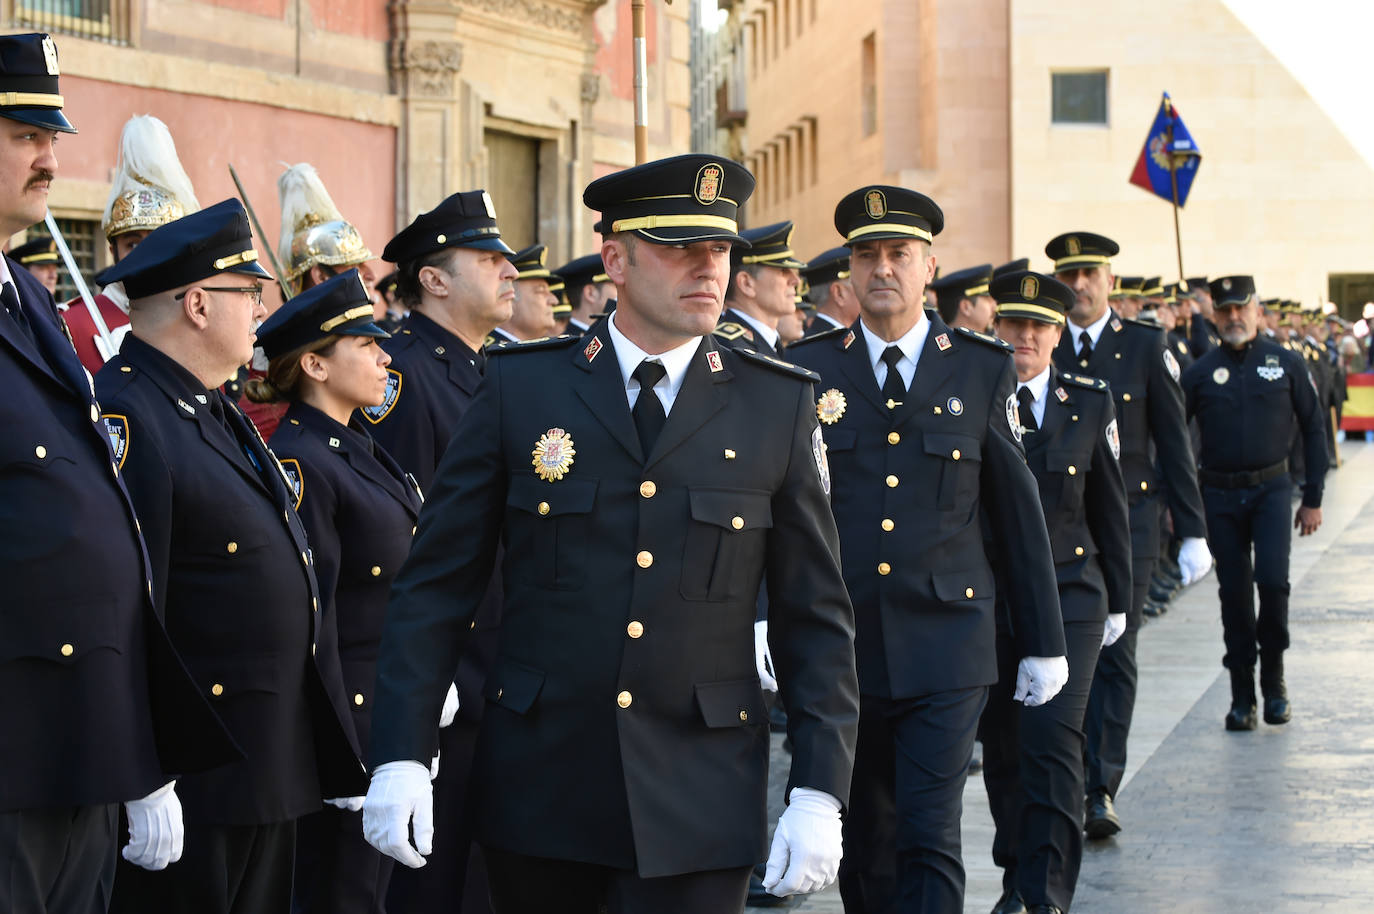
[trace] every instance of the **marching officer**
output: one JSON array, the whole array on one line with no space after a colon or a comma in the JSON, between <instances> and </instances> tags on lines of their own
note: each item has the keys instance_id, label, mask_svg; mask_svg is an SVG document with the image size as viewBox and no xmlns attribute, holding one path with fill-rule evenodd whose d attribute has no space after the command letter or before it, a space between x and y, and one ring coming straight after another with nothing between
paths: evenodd
<instances>
[{"instance_id":1,"label":"marching officer","mask_svg":"<svg viewBox=\"0 0 1374 914\"><path fill-rule=\"evenodd\" d=\"M38 238L15 247L9 253L9 257L37 279L48 291L51 296L56 294L59 275L59 265L60 260L55 241L50 238Z\"/></svg>"},{"instance_id":2,"label":"marching officer","mask_svg":"<svg viewBox=\"0 0 1374 914\"><path fill-rule=\"evenodd\" d=\"M809 288L809 297L815 308L815 313L806 326L804 335L809 336L835 327L848 328L858 316L858 303L849 280L849 249L842 246L825 251L807 262L807 267L801 271L801 278Z\"/></svg>"},{"instance_id":3,"label":"marching officer","mask_svg":"<svg viewBox=\"0 0 1374 914\"><path fill-rule=\"evenodd\" d=\"M1259 315L1252 277L1232 276L1212 280L1210 291L1222 345L1204 354L1182 377L1188 412L1198 420L1202 438L1199 472L1211 546L1215 554L1226 651L1223 662L1231 675L1232 705L1225 719L1226 730L1252 730L1257 726L1254 666L1258 657L1264 721L1270 724L1286 724L1291 715L1283 673L1283 653L1288 647L1289 554L1293 527L1303 536L1316 532L1322 521L1321 501L1327 458L1322 419L1316 395L1300 356L1257 334ZM1288 442L1295 427L1304 445L1306 473L1301 502L1293 521L1287 458ZM1256 617L1255 590L1260 600Z\"/></svg>"},{"instance_id":4,"label":"marching officer","mask_svg":"<svg viewBox=\"0 0 1374 914\"><path fill-rule=\"evenodd\" d=\"M1190 307L1191 317L1187 327L1190 351L1194 361L1220 344L1207 277L1193 277L1185 280L1187 294L1186 298Z\"/></svg>"},{"instance_id":5,"label":"marching officer","mask_svg":"<svg viewBox=\"0 0 1374 914\"><path fill-rule=\"evenodd\" d=\"M0 376L7 393L0 406L0 574L5 582L3 654L0 658L0 686L10 698L0 710L0 856L6 868L0 883L0 911L103 914L110 898L119 841L118 804L126 805L130 839L122 856L141 867L163 868L182 853L181 821L171 779L233 760L237 752L174 651L153 605L147 552L89 382L70 343L50 292L15 261L0 256ZM8 137L0 149L0 232L6 238L42 220L58 163L53 150L58 133L76 133L62 111L56 45L46 34L0 35L0 121Z\"/></svg>"},{"instance_id":6,"label":"marching officer","mask_svg":"<svg viewBox=\"0 0 1374 914\"><path fill-rule=\"evenodd\" d=\"M1167 482L1167 501L1176 534L1183 538L1178 561L1187 584L1199 579L1211 567L1194 461L1180 387L1178 361L1159 328L1122 318L1107 305L1113 282L1110 262L1120 249L1114 241L1098 234L1080 232L1058 235L1045 246L1058 278L1075 291L1076 297L1054 357L1059 369L1108 381L1115 402L1119 431L1122 470L1130 504L1133 596L1123 636L1100 653L1085 718L1085 758L1088 799L1085 827L1089 839L1107 838L1121 830L1113 802L1125 771L1128 737L1137 687L1136 642L1159 545L1160 483Z\"/></svg>"},{"instance_id":7,"label":"marching officer","mask_svg":"<svg viewBox=\"0 0 1374 914\"><path fill-rule=\"evenodd\" d=\"M964 328L982 333L991 332L997 304L988 291L993 272L992 263L944 274L930 286L936 293L937 307L943 321L952 328Z\"/></svg>"},{"instance_id":8,"label":"marching officer","mask_svg":"<svg viewBox=\"0 0 1374 914\"><path fill-rule=\"evenodd\" d=\"M769 732L752 646L755 597L764 576L770 581L773 655L792 717L790 802L775 831L766 883L778 895L817 890L833 879L840 852L840 811L849 789L857 708L851 620L826 493L828 470L813 411L811 374L772 358L717 347L711 334L722 306L737 209L753 189L753 175L729 160L694 154L652 162L597 180L583 196L609 228L601 253L618 294L618 308L590 334L496 349L484 385L440 469L412 551L393 590L380 659L372 754L377 766L363 815L370 842L411 866L423 865L431 834L424 752L449 672L458 659L500 538L506 540L504 621L499 659L485 687L488 704L474 772L494 910L500 913L554 910L584 914L724 914L742 911L749 870L767 851L764 815Z\"/></svg>"},{"instance_id":9,"label":"marching officer","mask_svg":"<svg viewBox=\"0 0 1374 914\"><path fill-rule=\"evenodd\" d=\"M601 254L597 252L576 258L554 271L565 281L565 295L571 307L567 332L581 336L614 304L615 289L606 274Z\"/></svg>"},{"instance_id":10,"label":"marching officer","mask_svg":"<svg viewBox=\"0 0 1374 914\"><path fill-rule=\"evenodd\" d=\"M723 313L713 333L731 348L742 347L776 357L782 347L778 326L780 321L795 314L801 271L807 264L796 259L791 246L793 222L786 221L739 233L746 243L732 248L731 269Z\"/></svg>"},{"instance_id":11,"label":"marching officer","mask_svg":"<svg viewBox=\"0 0 1374 914\"><path fill-rule=\"evenodd\" d=\"M839 530L845 579L855 610L861 712L851 807L845 823L840 890L850 914L899 910L962 912L964 880L959 831L962 792L989 686L997 680L993 570L984 549L984 533L995 542L1016 589L1008 595L1020 657L1016 698L1038 706L1053 697L1067 679L1064 638L1049 537L1034 480L1024 461L1010 348L990 336L948 328L937 314L924 311L924 294L935 265L928 246L945 221L941 209L927 196L897 186L868 186L845 196L835 208L834 224L851 251L851 277L862 311L854 325L794 343L790 356L821 376L815 408L822 425L833 481L832 505Z\"/></svg>"},{"instance_id":12,"label":"marching officer","mask_svg":"<svg viewBox=\"0 0 1374 914\"><path fill-rule=\"evenodd\" d=\"M1019 412L1028 463L1036 479L1050 535L1068 655L1069 681L1043 708L1020 708L1013 702L1017 652L1005 612L998 615L998 679L983 714L984 780L996 828L992 858L1003 870L1003 894L993 914L1023 911L1062 914L1071 905L1083 851L1083 718L1100 646L1112 644L1123 632L1131 598L1131 551L1127 499L1119 462L1119 434L1111 394L1104 382L1054 368L1051 358L1076 295L1055 279L1031 272L1011 273L992 281L991 293L997 302L997 336L1014 347ZM998 589L999 605L1018 583L1013 578Z\"/></svg>"},{"instance_id":13,"label":"marching officer","mask_svg":"<svg viewBox=\"0 0 1374 914\"><path fill-rule=\"evenodd\" d=\"M373 441L355 410L378 404L385 395L389 357L377 344L388 335L375 322L368 289L356 269L325 279L284 304L258 330L258 342L269 362L265 378L248 381L247 396L260 402L288 401L290 405L270 442L294 488L294 504L310 539L325 624L332 626L354 730L364 753L368 744L376 657L390 585L405 558L421 504L419 491L391 457ZM361 797L350 803L332 805L302 818L298 824L294 902L298 912L382 913L393 862L361 839Z\"/></svg>"},{"instance_id":14,"label":"marching officer","mask_svg":"<svg viewBox=\"0 0 1374 914\"><path fill-rule=\"evenodd\" d=\"M123 284L131 300L132 331L95 379L119 470L124 475L148 544L156 605L195 680L245 754L243 760L176 781L186 824L185 850L180 862L157 874L121 866L112 911L216 912L287 909L291 896L296 818L319 809L323 798L356 797L366 781L345 707L335 645L322 619L311 555L286 478L254 428L217 386L252 357L254 327L262 315L262 280L271 278L258 264L244 207L235 198L152 231L109 275Z\"/></svg>"}]
</instances>

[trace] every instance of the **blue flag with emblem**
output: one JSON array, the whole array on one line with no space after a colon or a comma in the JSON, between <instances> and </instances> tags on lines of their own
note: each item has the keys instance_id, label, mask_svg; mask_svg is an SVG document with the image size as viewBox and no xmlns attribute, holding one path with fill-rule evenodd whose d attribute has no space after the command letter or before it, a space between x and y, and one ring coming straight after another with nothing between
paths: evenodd
<instances>
[{"instance_id":1,"label":"blue flag with emblem","mask_svg":"<svg viewBox=\"0 0 1374 914\"><path fill-rule=\"evenodd\" d=\"M1201 153L1182 120L1168 93L1164 92L1158 111L1130 178L1130 182L1183 208L1200 164ZM1174 173L1171 179L1171 159Z\"/></svg>"}]
</instances>

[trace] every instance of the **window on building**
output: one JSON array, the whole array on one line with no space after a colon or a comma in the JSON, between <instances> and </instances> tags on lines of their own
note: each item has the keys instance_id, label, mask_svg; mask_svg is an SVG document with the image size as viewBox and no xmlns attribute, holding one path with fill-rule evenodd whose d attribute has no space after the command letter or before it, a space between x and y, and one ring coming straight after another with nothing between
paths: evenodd
<instances>
[{"instance_id":1,"label":"window on building","mask_svg":"<svg viewBox=\"0 0 1374 914\"><path fill-rule=\"evenodd\" d=\"M1106 125L1108 121L1108 70L1052 73L1052 122L1058 124L1091 124Z\"/></svg>"},{"instance_id":2,"label":"window on building","mask_svg":"<svg viewBox=\"0 0 1374 914\"><path fill-rule=\"evenodd\" d=\"M876 47L875 33L871 33L863 39L861 53L861 92L862 136L871 136L876 132L877 126Z\"/></svg>"},{"instance_id":3,"label":"window on building","mask_svg":"<svg viewBox=\"0 0 1374 914\"><path fill-rule=\"evenodd\" d=\"M29 27L39 31L74 35L84 38L118 44L128 44L130 36L133 0L14 0L12 21L15 25Z\"/></svg>"},{"instance_id":4,"label":"window on building","mask_svg":"<svg viewBox=\"0 0 1374 914\"><path fill-rule=\"evenodd\" d=\"M90 291L95 295L94 275L99 267L97 260L97 240L103 241L98 220L55 218L56 223ZM64 263L59 263L58 287L53 297L59 302L67 302L79 297L79 292ZM26 241L50 238L46 224L39 223L27 231Z\"/></svg>"},{"instance_id":5,"label":"window on building","mask_svg":"<svg viewBox=\"0 0 1374 914\"><path fill-rule=\"evenodd\" d=\"M497 213L503 239L516 250L538 241L540 176L539 171L540 143L538 139L501 131L487 129L484 138L488 157L488 189Z\"/></svg>"}]
</instances>

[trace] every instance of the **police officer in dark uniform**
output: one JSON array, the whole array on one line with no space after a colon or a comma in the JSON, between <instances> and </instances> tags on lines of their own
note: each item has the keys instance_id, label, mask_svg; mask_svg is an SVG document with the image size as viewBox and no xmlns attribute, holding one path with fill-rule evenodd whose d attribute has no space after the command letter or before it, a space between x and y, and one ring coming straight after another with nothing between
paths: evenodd
<instances>
[{"instance_id":1,"label":"police officer in dark uniform","mask_svg":"<svg viewBox=\"0 0 1374 914\"><path fill-rule=\"evenodd\" d=\"M1327 458L1318 400L1299 356L1256 333L1259 319L1252 277L1234 276L1213 280L1210 289L1223 346L1204 354L1182 378L1189 414L1196 417L1202 433L1200 482L1206 508L1209 539L1215 555L1226 651L1223 662L1231 675L1232 705L1224 721L1227 730L1252 730L1257 726L1254 666L1258 656L1265 723L1286 724L1291 715L1283 673L1283 653L1288 647L1289 554L1293 527L1308 536L1322 523L1321 501ZM1304 445L1307 471L1300 505L1293 520L1286 453L1291 431L1296 427ZM1255 590L1259 597L1258 619L1255 610Z\"/></svg>"},{"instance_id":2,"label":"police officer in dark uniform","mask_svg":"<svg viewBox=\"0 0 1374 914\"><path fill-rule=\"evenodd\" d=\"M507 256L517 271L511 317L485 338L485 346L491 346L558 335L555 307L559 301L559 296L554 294L553 283L559 283L561 292L561 278L551 272L547 266L547 249L545 245L535 244Z\"/></svg>"},{"instance_id":3,"label":"police officer in dark uniform","mask_svg":"<svg viewBox=\"0 0 1374 914\"><path fill-rule=\"evenodd\" d=\"M1220 344L1220 338L1215 321L1213 310L1213 303L1207 278L1199 276L1186 279L1181 285L1186 284L1186 295L1191 307L1191 316L1187 323L1187 332L1191 355L1194 361Z\"/></svg>"},{"instance_id":4,"label":"police officer in dark uniform","mask_svg":"<svg viewBox=\"0 0 1374 914\"><path fill-rule=\"evenodd\" d=\"M731 273L726 293L724 310L714 332L717 338L731 348L745 348L776 357L782 348L777 323L795 312L797 292L801 283L800 272L807 264L797 259L791 245L793 222L786 221L739 233L746 243L732 249Z\"/></svg>"},{"instance_id":5,"label":"police officer in dark uniform","mask_svg":"<svg viewBox=\"0 0 1374 914\"><path fill-rule=\"evenodd\" d=\"M608 311L607 305L614 302L615 290L605 272L600 253L596 252L576 258L557 268L555 272L564 279L565 287L564 292L571 308L567 331L574 335L582 335Z\"/></svg>"},{"instance_id":6,"label":"police officer in dark uniform","mask_svg":"<svg viewBox=\"0 0 1374 914\"><path fill-rule=\"evenodd\" d=\"M390 585L405 558L421 504L420 494L408 476L372 439L355 410L382 402L390 358L377 344L388 335L375 322L368 291L356 270L348 270L313 286L284 304L258 329L258 342L269 361L265 378L249 381L247 395L258 402L290 402L270 444L295 488L294 503L310 541L325 623L333 628L354 730L364 753L368 744L377 652ZM295 911L329 914L381 914L393 863L361 839L360 797L333 804L300 819L296 844Z\"/></svg>"},{"instance_id":7,"label":"police officer in dark uniform","mask_svg":"<svg viewBox=\"0 0 1374 914\"><path fill-rule=\"evenodd\" d=\"M58 282L60 258L54 240L50 238L39 238L15 247L9 253L11 260L17 263L37 279L51 294L55 294Z\"/></svg>"},{"instance_id":8,"label":"police officer in dark uniform","mask_svg":"<svg viewBox=\"0 0 1374 914\"><path fill-rule=\"evenodd\" d=\"M848 328L858 314L858 302L849 283L849 249L842 246L830 249L807 261L807 267L801 271L802 280L808 287L808 296L816 311L806 325L804 336L810 336L836 327Z\"/></svg>"},{"instance_id":9,"label":"police officer in dark uniform","mask_svg":"<svg viewBox=\"0 0 1374 914\"><path fill-rule=\"evenodd\" d=\"M1018 635L1017 699L1041 705L1061 689L1068 675L1052 552L1034 479L1024 461L1010 348L988 335L949 329L936 313L923 310L925 288L935 265L928 247L945 222L940 208L927 196L898 186L865 186L837 204L834 224L851 250L851 277L862 308L855 325L794 344L791 357L821 375L815 409L822 425L834 482L832 504L839 530L845 578L856 613L856 649L862 706L851 806L846 822L840 889L848 912L962 912L964 883L959 831L962 792L988 687L997 680L993 571L982 542L987 531L1017 587L1007 598Z\"/></svg>"},{"instance_id":10,"label":"police officer in dark uniform","mask_svg":"<svg viewBox=\"0 0 1374 914\"><path fill-rule=\"evenodd\" d=\"M1036 479L1053 549L1070 675L1065 688L1042 708L1021 708L1012 699L1017 657L1015 639L1004 612L998 612L998 680L983 714L984 780L996 828L992 858L1003 870L1003 894L993 914L1026 911L1059 914L1070 909L1082 856L1083 776L1083 718L1100 646L1114 642L1123 632L1131 598L1131 550L1127 501L1119 463L1119 434L1111 395L1104 382L1054 368L1051 358L1076 295L1055 279L1031 272L1010 273L992 282L991 293L998 303L997 335L1013 347L1018 379L1017 397L1028 464ZM1013 578L998 589L999 606L1018 583Z\"/></svg>"},{"instance_id":11,"label":"police officer in dark uniform","mask_svg":"<svg viewBox=\"0 0 1374 914\"><path fill-rule=\"evenodd\" d=\"M171 779L234 759L236 751L173 650L151 602L152 587L143 540L91 388L48 290L13 259L0 258L0 376L6 391L0 413L0 575L5 583L0 684L8 698L0 712L0 856L6 868L0 883L0 911L97 913L106 911L116 867L118 805L125 802L131 836L123 857L143 867L162 868L182 854L182 821ZM53 149L58 133L76 133L63 114L55 43L45 34L0 35L0 121L7 141L0 147L0 231L5 238L43 219L47 185L59 168Z\"/></svg>"},{"instance_id":12,"label":"police officer in dark uniform","mask_svg":"<svg viewBox=\"0 0 1374 914\"><path fill-rule=\"evenodd\" d=\"M250 422L216 386L252 357L254 325L264 315L260 290L268 274L258 265L243 204L230 199L156 229L114 267L110 281L122 281L131 300L132 331L95 379L105 418L149 547L157 606L192 675L244 752L244 760L177 781L186 822L185 852L180 862L157 874L121 866L112 911L218 912L285 909L290 903L296 818L320 808L322 799L356 796L366 782L345 707L334 642L322 619L310 551L285 476Z\"/></svg>"},{"instance_id":13,"label":"police officer in dark uniform","mask_svg":"<svg viewBox=\"0 0 1374 914\"><path fill-rule=\"evenodd\" d=\"M1167 500L1176 533L1183 538L1179 561L1187 584L1199 579L1210 567L1194 461L1180 387L1178 361L1159 328L1122 318L1108 306L1108 294L1113 285L1110 261L1120 248L1111 239L1084 231L1060 235L1046 245L1046 254L1054 260L1056 277L1075 290L1077 301L1067 314L1067 326L1054 355L1059 369L1108 381L1115 401L1121 446L1121 466L1130 503L1133 595L1124 635L1100 654L1085 718L1085 758L1088 799L1085 827L1089 839L1108 838L1122 828L1112 803L1125 771L1127 744L1137 685L1136 641L1159 544L1160 484L1167 481Z\"/></svg>"},{"instance_id":14,"label":"police officer in dark uniform","mask_svg":"<svg viewBox=\"0 0 1374 914\"><path fill-rule=\"evenodd\" d=\"M983 333L991 332L997 306L988 290L994 269L991 263L973 267L945 274L930 285L936 294L937 306L942 320L952 328L964 328Z\"/></svg>"},{"instance_id":15,"label":"police officer in dark uniform","mask_svg":"<svg viewBox=\"0 0 1374 914\"><path fill-rule=\"evenodd\" d=\"M738 204L753 190L753 176L729 160L693 155L652 162L600 179L583 196L610 229L601 251L618 293L618 309L590 335L500 348L429 497L412 553L393 590L382 648L372 754L377 764L363 816L370 841L412 866L424 862L409 840L412 815L418 849L428 851L428 781L422 760L432 721L502 537L508 542L501 655L486 685L488 705L474 776L482 802L481 834L496 912L723 914L743 909L748 870L766 852L765 791L769 735L751 641L755 596L765 573L773 587L771 644L789 709L793 753L788 806L775 831L766 884L780 895L819 889L832 878L840 856L840 808L848 794L857 711L852 620L825 490L828 473L814 416L810 373L773 358L717 347L711 334L722 304Z\"/></svg>"}]
</instances>

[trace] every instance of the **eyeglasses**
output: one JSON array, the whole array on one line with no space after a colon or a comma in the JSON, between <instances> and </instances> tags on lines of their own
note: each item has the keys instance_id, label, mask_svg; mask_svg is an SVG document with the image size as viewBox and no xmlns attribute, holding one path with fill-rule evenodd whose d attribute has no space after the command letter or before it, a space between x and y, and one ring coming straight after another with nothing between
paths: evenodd
<instances>
[{"instance_id":1,"label":"eyeglasses","mask_svg":"<svg viewBox=\"0 0 1374 914\"><path fill-rule=\"evenodd\" d=\"M194 286L206 292L236 292L251 295L255 307L262 305L263 301L263 289L261 285L241 287L216 287ZM174 300L182 300L190 289L174 296Z\"/></svg>"}]
</instances>

